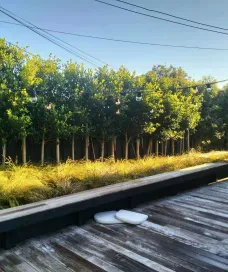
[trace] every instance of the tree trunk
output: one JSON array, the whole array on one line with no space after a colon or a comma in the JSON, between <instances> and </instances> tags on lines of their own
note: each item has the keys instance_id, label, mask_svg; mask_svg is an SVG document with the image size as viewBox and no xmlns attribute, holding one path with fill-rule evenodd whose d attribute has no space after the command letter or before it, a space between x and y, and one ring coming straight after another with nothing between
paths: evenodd
<instances>
[{"instance_id":1,"label":"tree trunk","mask_svg":"<svg viewBox=\"0 0 228 272\"><path fill-rule=\"evenodd\" d=\"M183 137L182 142L182 153L185 153L185 137Z\"/></svg>"},{"instance_id":2,"label":"tree trunk","mask_svg":"<svg viewBox=\"0 0 228 272\"><path fill-rule=\"evenodd\" d=\"M4 140L2 148L2 165L5 165L6 157L6 143Z\"/></svg>"},{"instance_id":3,"label":"tree trunk","mask_svg":"<svg viewBox=\"0 0 228 272\"><path fill-rule=\"evenodd\" d=\"M126 132L125 135L125 159L128 160L129 146L129 142L128 137Z\"/></svg>"},{"instance_id":4,"label":"tree trunk","mask_svg":"<svg viewBox=\"0 0 228 272\"><path fill-rule=\"evenodd\" d=\"M15 165L18 165L18 155L16 155L15 160Z\"/></svg>"},{"instance_id":5,"label":"tree trunk","mask_svg":"<svg viewBox=\"0 0 228 272\"><path fill-rule=\"evenodd\" d=\"M188 127L187 132L187 151L190 152L190 132Z\"/></svg>"},{"instance_id":6,"label":"tree trunk","mask_svg":"<svg viewBox=\"0 0 228 272\"><path fill-rule=\"evenodd\" d=\"M101 143L101 162L104 162L104 158L105 148L104 140L102 138Z\"/></svg>"},{"instance_id":7,"label":"tree trunk","mask_svg":"<svg viewBox=\"0 0 228 272\"><path fill-rule=\"evenodd\" d=\"M162 152L161 151L162 155L163 157L164 155L164 141L161 142L161 146Z\"/></svg>"},{"instance_id":8,"label":"tree trunk","mask_svg":"<svg viewBox=\"0 0 228 272\"><path fill-rule=\"evenodd\" d=\"M157 157L159 154L159 143L157 139L155 145L155 151Z\"/></svg>"},{"instance_id":9,"label":"tree trunk","mask_svg":"<svg viewBox=\"0 0 228 272\"><path fill-rule=\"evenodd\" d=\"M26 136L23 136L22 139L22 160L23 164L26 164L27 160L26 162Z\"/></svg>"},{"instance_id":10,"label":"tree trunk","mask_svg":"<svg viewBox=\"0 0 228 272\"><path fill-rule=\"evenodd\" d=\"M168 155L167 154L167 141L168 140L164 141L164 156Z\"/></svg>"},{"instance_id":11,"label":"tree trunk","mask_svg":"<svg viewBox=\"0 0 228 272\"><path fill-rule=\"evenodd\" d=\"M92 152L93 152L94 162L96 159L96 157L94 148L93 139L91 138Z\"/></svg>"},{"instance_id":12,"label":"tree trunk","mask_svg":"<svg viewBox=\"0 0 228 272\"><path fill-rule=\"evenodd\" d=\"M179 141L179 153L181 156L182 152L182 137Z\"/></svg>"},{"instance_id":13,"label":"tree trunk","mask_svg":"<svg viewBox=\"0 0 228 272\"><path fill-rule=\"evenodd\" d=\"M59 166L60 162L60 147L59 138L56 138L56 162Z\"/></svg>"},{"instance_id":14,"label":"tree trunk","mask_svg":"<svg viewBox=\"0 0 228 272\"><path fill-rule=\"evenodd\" d=\"M136 139L136 159L139 160L140 158L140 139Z\"/></svg>"},{"instance_id":15,"label":"tree trunk","mask_svg":"<svg viewBox=\"0 0 228 272\"><path fill-rule=\"evenodd\" d=\"M75 158L75 136L73 132L72 139L72 159L74 162Z\"/></svg>"},{"instance_id":16,"label":"tree trunk","mask_svg":"<svg viewBox=\"0 0 228 272\"><path fill-rule=\"evenodd\" d=\"M115 152L116 138L113 138L111 141L111 156L114 161L115 159Z\"/></svg>"},{"instance_id":17,"label":"tree trunk","mask_svg":"<svg viewBox=\"0 0 228 272\"><path fill-rule=\"evenodd\" d=\"M150 156L152 155L152 151L153 143L152 138L150 138L148 144L147 155Z\"/></svg>"},{"instance_id":18,"label":"tree trunk","mask_svg":"<svg viewBox=\"0 0 228 272\"><path fill-rule=\"evenodd\" d=\"M44 164L44 160L45 146L45 141L44 134L42 138L41 149L41 163L42 167Z\"/></svg>"},{"instance_id":19,"label":"tree trunk","mask_svg":"<svg viewBox=\"0 0 228 272\"><path fill-rule=\"evenodd\" d=\"M89 137L87 134L85 137L85 160L88 161L89 159Z\"/></svg>"},{"instance_id":20,"label":"tree trunk","mask_svg":"<svg viewBox=\"0 0 228 272\"><path fill-rule=\"evenodd\" d=\"M85 160L88 161L89 159L89 132L88 123L86 123L86 129L85 144Z\"/></svg>"},{"instance_id":21,"label":"tree trunk","mask_svg":"<svg viewBox=\"0 0 228 272\"><path fill-rule=\"evenodd\" d=\"M172 154L174 157L175 153L175 144L174 139L171 139L171 144Z\"/></svg>"}]
</instances>

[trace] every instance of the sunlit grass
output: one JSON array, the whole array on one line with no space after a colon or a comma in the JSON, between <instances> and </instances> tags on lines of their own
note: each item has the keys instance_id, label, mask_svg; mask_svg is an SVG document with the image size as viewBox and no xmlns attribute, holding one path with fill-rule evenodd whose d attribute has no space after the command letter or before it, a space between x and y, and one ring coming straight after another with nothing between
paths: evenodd
<instances>
[{"instance_id":1,"label":"sunlit grass","mask_svg":"<svg viewBox=\"0 0 228 272\"><path fill-rule=\"evenodd\" d=\"M138 160L120 160L114 163L111 159L103 163L99 162L85 162L81 161L77 162L68 161L58 166L51 165L42 167L31 165L19 166L11 165L0 169L0 208L5 208L19 205L68 194L112 184L142 177L175 170L210 162L214 162L228 160L228 152L223 151L221 152L213 152L202 154L195 151L185 155L166 157L149 157Z\"/></svg>"}]
</instances>

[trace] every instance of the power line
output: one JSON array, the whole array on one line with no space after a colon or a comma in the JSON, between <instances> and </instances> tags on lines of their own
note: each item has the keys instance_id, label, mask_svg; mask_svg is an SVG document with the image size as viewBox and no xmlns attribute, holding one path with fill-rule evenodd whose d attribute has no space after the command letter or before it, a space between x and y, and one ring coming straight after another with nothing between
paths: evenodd
<instances>
[{"instance_id":1,"label":"power line","mask_svg":"<svg viewBox=\"0 0 228 272\"><path fill-rule=\"evenodd\" d=\"M120 9L136 14L142 15L148 17L153 18L164 21L180 25L190 27L196 29L202 30L215 33L226 35L228 35L228 33L214 30L209 29L195 26L171 20L155 16L140 12L129 9L116 5L112 4L99 0L94 0L94 1L110 6Z\"/></svg>"},{"instance_id":2,"label":"power line","mask_svg":"<svg viewBox=\"0 0 228 272\"><path fill-rule=\"evenodd\" d=\"M213 28L215 28L228 31L228 28L224 28L213 25L203 23L192 20L185 18L177 16L167 13L152 9L147 8L142 6L130 3L126 1L120 0L115 0L115 1L123 3L127 5L133 6L138 8L152 12L158 13L164 15L174 18L186 21L197 24Z\"/></svg>"},{"instance_id":3,"label":"power line","mask_svg":"<svg viewBox=\"0 0 228 272\"><path fill-rule=\"evenodd\" d=\"M72 45L57 37L51 34L46 32L48 30L38 27L30 22L15 14L14 13L7 10L3 8L3 9L12 14L16 16L34 27L31 28L35 28L40 30L51 36L60 41L77 50L94 59L106 65L108 64L99 59L78 48ZM21 26L20 24L16 24L16 25L20 25Z\"/></svg>"},{"instance_id":4,"label":"power line","mask_svg":"<svg viewBox=\"0 0 228 272\"><path fill-rule=\"evenodd\" d=\"M61 45L59 42L58 45L60 45L63 49L63 47L67 49L64 50L70 51L76 56L83 60L87 61L88 62L94 66L98 67L98 65L97 65L93 62L89 60L85 57L78 53L75 53L72 49L66 48L68 47ZM13 13L2 7L1 8L14 15L31 25L34 27L29 26L30 30L34 31L30 28L34 28L39 29L38 27L22 18L19 16ZM73 47L79 51L83 51L58 38L51 34L46 32L45 30L40 30L46 33L48 35L52 36L55 39L59 40L64 43L72 47ZM26 25L20 21L19 21L22 25L28 27L28 25ZM56 41L53 42L57 45ZM48 36L49 42L50 40L50 39ZM54 40L52 39L51 39L52 41ZM37 31L36 33L38 34ZM18 21L17 19L16 21ZM85 54L87 54L86 52ZM45 36L47 37L46 35Z\"/></svg>"},{"instance_id":5,"label":"power line","mask_svg":"<svg viewBox=\"0 0 228 272\"><path fill-rule=\"evenodd\" d=\"M79 58L83 60L88 62L94 66L99 67L98 65L89 60L83 56L77 53L71 49L70 49L56 41L46 35L45 35L37 30L35 29L39 29L38 27L28 22L30 24L34 26L33 28L30 26L24 23L20 20L16 18L12 15L8 14L11 13L11 14L13 13L9 11L0 6L0 12L8 16L14 20L18 22L22 25L28 28L42 37L48 40L58 46L70 53ZM56 38L54 35L47 33L47 34ZM7 11L3 11L3 9L5 10ZM18 17L20 16L15 15ZM45 30L44 32L46 33ZM25 19L24 21L26 21ZM60 38L59 40L61 40Z\"/></svg>"},{"instance_id":6,"label":"power line","mask_svg":"<svg viewBox=\"0 0 228 272\"><path fill-rule=\"evenodd\" d=\"M206 47L194 46L176 45L168 44L154 43L144 42L129 40L118 39L103 37L99 36L87 35L83 34L75 33L68 32L55 30L51 29L42 28L38 27L38 29L43 30L50 32L53 32L61 34L76 36L94 39L104 40L117 42L135 44L145 45L154 46L168 47L179 48L192 49L207 50L226 51L228 51L228 48L224 48ZM5 21L0 20L0 22L10 24L21 26L23 26L23 25L16 23Z\"/></svg>"},{"instance_id":7,"label":"power line","mask_svg":"<svg viewBox=\"0 0 228 272\"><path fill-rule=\"evenodd\" d=\"M28 28L39 35L40 36L48 40L58 46L70 53L77 57L86 61L92 64L93 65L98 67L97 65L89 61L85 58L75 53L73 50L69 49L61 44L57 42L49 37L41 33L35 29L30 27L29 25L25 24L21 21L17 19L13 16L2 10L0 10L0 12L4 13L6 15L15 20L24 26Z\"/></svg>"}]
</instances>

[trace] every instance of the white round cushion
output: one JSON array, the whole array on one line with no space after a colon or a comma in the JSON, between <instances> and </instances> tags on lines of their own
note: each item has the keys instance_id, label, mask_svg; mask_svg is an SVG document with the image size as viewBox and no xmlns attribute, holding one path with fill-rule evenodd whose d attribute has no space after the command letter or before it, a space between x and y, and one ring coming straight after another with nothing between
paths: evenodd
<instances>
[{"instance_id":1,"label":"white round cushion","mask_svg":"<svg viewBox=\"0 0 228 272\"><path fill-rule=\"evenodd\" d=\"M116 218L120 220L125 223L134 224L132 225L137 225L142 223L148 219L148 216L144 214L134 212L126 210L121 210L116 213Z\"/></svg>"},{"instance_id":2,"label":"white round cushion","mask_svg":"<svg viewBox=\"0 0 228 272\"><path fill-rule=\"evenodd\" d=\"M117 219L115 215L116 215L117 211L108 211L106 212L101 212L94 215L94 219L97 223L104 224L118 224L123 223L123 222Z\"/></svg>"}]
</instances>

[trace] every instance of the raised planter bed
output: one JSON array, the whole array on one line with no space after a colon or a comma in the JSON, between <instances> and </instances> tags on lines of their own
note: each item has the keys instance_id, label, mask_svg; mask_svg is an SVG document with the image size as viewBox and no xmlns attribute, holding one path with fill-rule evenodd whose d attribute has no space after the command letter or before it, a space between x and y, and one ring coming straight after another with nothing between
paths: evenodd
<instances>
[{"instance_id":1,"label":"raised planter bed","mask_svg":"<svg viewBox=\"0 0 228 272\"><path fill-rule=\"evenodd\" d=\"M95 212L111 209L128 208L132 208L141 203L150 200L163 196L175 194L181 191L208 184L220 179L228 177L228 163L216 163L214 164L206 164L199 166L172 172L165 173L121 183L70 195L47 200L34 203L18 207L0 211L0 247L8 249L14 246L19 242L31 237L57 230L71 224L76 224L80 225L93 216Z\"/></svg>"}]
</instances>

